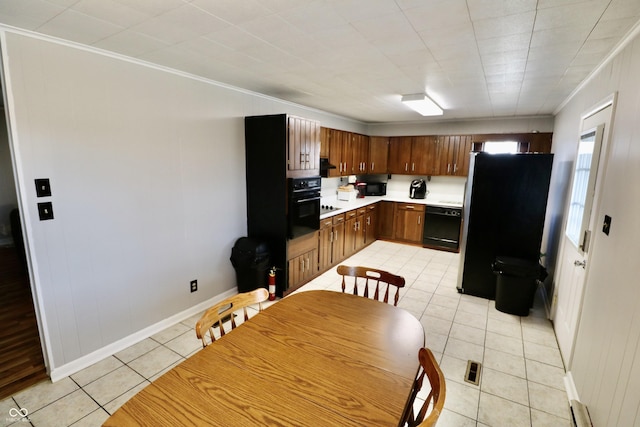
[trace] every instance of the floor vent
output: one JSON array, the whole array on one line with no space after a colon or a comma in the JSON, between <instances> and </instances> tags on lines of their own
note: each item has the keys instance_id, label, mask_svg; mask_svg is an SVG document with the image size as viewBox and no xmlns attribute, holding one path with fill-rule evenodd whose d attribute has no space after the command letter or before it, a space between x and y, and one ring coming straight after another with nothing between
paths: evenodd
<instances>
[{"instance_id":1,"label":"floor vent","mask_svg":"<svg viewBox=\"0 0 640 427\"><path fill-rule=\"evenodd\" d=\"M465 376L464 381L475 385L479 384L481 369L481 363L469 360L467 364L467 367Z\"/></svg>"}]
</instances>

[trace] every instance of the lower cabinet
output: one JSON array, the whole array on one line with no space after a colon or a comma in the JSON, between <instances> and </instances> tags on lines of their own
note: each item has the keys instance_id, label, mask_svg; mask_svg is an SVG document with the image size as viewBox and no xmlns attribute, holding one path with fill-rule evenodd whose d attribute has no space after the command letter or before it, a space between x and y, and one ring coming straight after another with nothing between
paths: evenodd
<instances>
[{"instance_id":1,"label":"lower cabinet","mask_svg":"<svg viewBox=\"0 0 640 427\"><path fill-rule=\"evenodd\" d=\"M383 201L378 204L377 224L378 238L392 240L394 237L394 222L396 202Z\"/></svg>"},{"instance_id":2,"label":"lower cabinet","mask_svg":"<svg viewBox=\"0 0 640 427\"><path fill-rule=\"evenodd\" d=\"M318 236L319 232L315 232L289 241L287 251L287 267L288 271L287 278L288 276L287 288L283 295L285 295L297 289L313 277L318 274Z\"/></svg>"},{"instance_id":3,"label":"lower cabinet","mask_svg":"<svg viewBox=\"0 0 640 427\"><path fill-rule=\"evenodd\" d=\"M394 240L410 242L411 243L422 243L424 220L425 205L421 204L401 203L397 203L395 211L394 234Z\"/></svg>"},{"instance_id":4,"label":"lower cabinet","mask_svg":"<svg viewBox=\"0 0 640 427\"><path fill-rule=\"evenodd\" d=\"M365 209L363 229L364 230L363 243L363 247L371 243L377 239L377 220L378 204L371 204L373 205L368 205Z\"/></svg>"}]
</instances>

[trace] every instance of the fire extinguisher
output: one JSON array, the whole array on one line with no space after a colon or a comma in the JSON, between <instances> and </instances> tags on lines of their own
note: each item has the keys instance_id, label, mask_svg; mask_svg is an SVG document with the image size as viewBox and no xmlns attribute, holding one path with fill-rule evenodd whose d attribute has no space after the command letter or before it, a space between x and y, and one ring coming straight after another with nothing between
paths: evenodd
<instances>
[{"instance_id":1,"label":"fire extinguisher","mask_svg":"<svg viewBox=\"0 0 640 427\"><path fill-rule=\"evenodd\" d=\"M268 281L269 301L273 301L276 297L275 292L276 294L276 267L274 266L269 270Z\"/></svg>"}]
</instances>

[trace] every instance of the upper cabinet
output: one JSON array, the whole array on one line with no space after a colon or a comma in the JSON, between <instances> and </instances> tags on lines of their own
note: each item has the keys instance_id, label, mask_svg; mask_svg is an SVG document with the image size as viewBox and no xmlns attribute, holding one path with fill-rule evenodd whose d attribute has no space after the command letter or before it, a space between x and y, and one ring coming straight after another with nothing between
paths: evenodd
<instances>
[{"instance_id":1,"label":"upper cabinet","mask_svg":"<svg viewBox=\"0 0 640 427\"><path fill-rule=\"evenodd\" d=\"M486 141L517 141L519 152L537 152L550 153L552 133L492 134L452 135L394 136L390 137L368 136L339 130L322 128L321 132L322 138L321 157L328 157L329 163L337 167L328 171L328 177L369 174L394 174L440 176L468 176L471 151L482 151Z\"/></svg>"},{"instance_id":2,"label":"upper cabinet","mask_svg":"<svg viewBox=\"0 0 640 427\"><path fill-rule=\"evenodd\" d=\"M438 152L437 156L438 160L437 173L431 175L467 176L469 167L470 155L473 143L471 135L465 135L457 136L450 135L437 137Z\"/></svg>"},{"instance_id":3,"label":"upper cabinet","mask_svg":"<svg viewBox=\"0 0 640 427\"><path fill-rule=\"evenodd\" d=\"M375 174L384 174L388 173L389 142L389 137L381 137L371 136L369 140L368 173Z\"/></svg>"},{"instance_id":4,"label":"upper cabinet","mask_svg":"<svg viewBox=\"0 0 640 427\"><path fill-rule=\"evenodd\" d=\"M287 116L287 161L288 171L304 171L319 170L320 146L320 123L317 121L294 116Z\"/></svg>"}]
</instances>

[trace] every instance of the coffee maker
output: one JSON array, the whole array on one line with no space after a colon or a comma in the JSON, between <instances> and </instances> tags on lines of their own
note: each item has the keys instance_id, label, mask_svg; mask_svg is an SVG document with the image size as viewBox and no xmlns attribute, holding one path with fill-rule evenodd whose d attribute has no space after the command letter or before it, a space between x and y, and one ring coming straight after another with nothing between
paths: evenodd
<instances>
[{"instance_id":1,"label":"coffee maker","mask_svg":"<svg viewBox=\"0 0 640 427\"><path fill-rule=\"evenodd\" d=\"M424 179L415 179L410 183L409 196L412 199L425 199L427 191L426 188L426 183Z\"/></svg>"}]
</instances>

